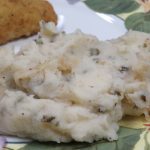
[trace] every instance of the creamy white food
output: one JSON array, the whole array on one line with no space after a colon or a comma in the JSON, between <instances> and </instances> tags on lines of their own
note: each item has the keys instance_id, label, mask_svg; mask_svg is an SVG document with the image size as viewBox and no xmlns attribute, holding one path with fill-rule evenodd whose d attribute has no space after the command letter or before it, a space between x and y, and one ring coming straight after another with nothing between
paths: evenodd
<instances>
[{"instance_id":1,"label":"creamy white food","mask_svg":"<svg viewBox=\"0 0 150 150\"><path fill-rule=\"evenodd\" d=\"M150 98L149 76L150 44L150 35L143 33L131 31L124 36L116 40L102 42L93 36L84 34L79 31L71 34L66 34L62 33L49 36L42 35L37 40L32 42L21 48L21 51L16 55L7 50L8 56L6 59L4 50L1 50L0 63L2 67L1 72L2 76L5 72L6 76L3 80L0 91L1 96L0 103L0 133L4 134L15 135L23 137L28 137L42 141L68 142L73 140L78 141L92 142L104 138L110 140L117 140L118 122L125 114L134 115L140 115L145 114L146 118L149 118ZM5 71L7 67L9 70Z\"/></svg>"}]
</instances>

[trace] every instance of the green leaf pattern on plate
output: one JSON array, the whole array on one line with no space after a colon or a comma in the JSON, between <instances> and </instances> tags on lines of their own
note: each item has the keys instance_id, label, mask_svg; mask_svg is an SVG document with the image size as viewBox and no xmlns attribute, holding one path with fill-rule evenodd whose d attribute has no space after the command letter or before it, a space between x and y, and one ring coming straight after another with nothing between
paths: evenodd
<instances>
[{"instance_id":1,"label":"green leaf pattern on plate","mask_svg":"<svg viewBox=\"0 0 150 150\"><path fill-rule=\"evenodd\" d=\"M139 8L140 5L135 1L133 0L86 0L85 3L91 8L99 12L107 13L111 14L115 14L126 13L130 12Z\"/></svg>"},{"instance_id":2,"label":"green leaf pattern on plate","mask_svg":"<svg viewBox=\"0 0 150 150\"><path fill-rule=\"evenodd\" d=\"M131 29L139 31L143 31L149 33L150 33L150 12L148 13L136 13L132 15L131 15L128 17L127 18L125 22L125 24L127 28L127 29Z\"/></svg>"},{"instance_id":3,"label":"green leaf pattern on plate","mask_svg":"<svg viewBox=\"0 0 150 150\"><path fill-rule=\"evenodd\" d=\"M148 12L144 12L144 10L141 5L137 2L139 0L86 0L85 3L86 4L91 8L96 11L99 12L103 13L114 14L124 19L125 19L125 24L128 30L129 29L150 33L150 11ZM146 4L144 5L146 5L147 1L143 1L141 2ZM141 12L138 11L140 10ZM126 16L128 17L123 17Z\"/></svg>"},{"instance_id":4,"label":"green leaf pattern on plate","mask_svg":"<svg viewBox=\"0 0 150 150\"><path fill-rule=\"evenodd\" d=\"M141 129L133 129L122 127L121 127L118 133L119 138L118 140L113 142L109 142L104 140L90 144L88 143L76 143L76 142L64 144L59 144L51 142L47 143L43 143L35 142L30 143L24 147L18 150L133 150L134 145L135 145L140 138L140 134L144 131Z\"/></svg>"}]
</instances>

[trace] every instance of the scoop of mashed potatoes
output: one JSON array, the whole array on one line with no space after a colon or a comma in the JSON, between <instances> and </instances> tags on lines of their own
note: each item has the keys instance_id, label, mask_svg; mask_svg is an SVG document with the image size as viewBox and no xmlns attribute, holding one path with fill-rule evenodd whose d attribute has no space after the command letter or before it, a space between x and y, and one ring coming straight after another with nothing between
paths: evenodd
<instances>
[{"instance_id":1,"label":"scoop of mashed potatoes","mask_svg":"<svg viewBox=\"0 0 150 150\"><path fill-rule=\"evenodd\" d=\"M77 30L75 33L69 34L62 33L46 34L41 34L38 39L22 47L20 52L15 55L10 51L6 51L11 59L4 59L7 61L2 61L5 57L1 55L0 63L3 67L1 74L7 74L6 78L3 78L3 84L0 90L1 97L0 102L0 134L16 135L20 137L27 137L42 141L68 142L74 140L84 142L91 142L96 141L102 138L110 140L117 140L117 132L119 128L118 123L122 116L127 114L132 115L140 115L145 114L146 118L149 118L150 99L149 74L150 73L148 60L150 59L150 35L143 33L131 31L124 36L116 40L102 42L93 36L84 34ZM5 54L3 49L1 54ZM9 71L5 68L11 68Z\"/></svg>"}]
</instances>

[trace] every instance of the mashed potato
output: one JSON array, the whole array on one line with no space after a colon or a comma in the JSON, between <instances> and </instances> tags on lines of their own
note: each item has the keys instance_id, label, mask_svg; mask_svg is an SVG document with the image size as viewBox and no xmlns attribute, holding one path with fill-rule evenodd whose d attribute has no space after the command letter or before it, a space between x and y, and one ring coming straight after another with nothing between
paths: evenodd
<instances>
[{"instance_id":1,"label":"mashed potato","mask_svg":"<svg viewBox=\"0 0 150 150\"><path fill-rule=\"evenodd\" d=\"M2 74L6 72L9 77L6 82L5 77L1 87L0 112L0 133L4 134L15 135L22 137L28 137L42 141L68 142L72 140L90 142L104 138L110 141L117 140L118 122L124 114L137 115L145 114L146 118L149 118L150 98L149 76L150 44L150 35L143 33L131 31L124 36L116 40L102 42L93 36L84 34L78 31L71 34L60 33L49 36L41 34L38 39L21 48L21 50L16 56L10 51L6 51L11 59L7 59L3 61L5 55L1 55L0 63L3 68ZM4 71L7 68L11 68L9 71ZM1 54L5 54L3 49Z\"/></svg>"}]
</instances>

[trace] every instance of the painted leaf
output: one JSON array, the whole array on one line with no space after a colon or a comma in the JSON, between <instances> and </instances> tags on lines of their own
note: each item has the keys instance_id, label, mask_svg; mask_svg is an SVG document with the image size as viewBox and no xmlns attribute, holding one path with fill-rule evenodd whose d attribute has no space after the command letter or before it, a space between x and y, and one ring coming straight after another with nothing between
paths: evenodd
<instances>
[{"instance_id":1,"label":"painted leaf","mask_svg":"<svg viewBox=\"0 0 150 150\"><path fill-rule=\"evenodd\" d=\"M145 32L150 33L150 12L146 13L136 13L132 15L131 15L125 20L125 24L127 28L128 29L132 29L137 31L141 31Z\"/></svg>"},{"instance_id":2,"label":"painted leaf","mask_svg":"<svg viewBox=\"0 0 150 150\"><path fill-rule=\"evenodd\" d=\"M140 7L140 5L134 0L86 0L85 2L88 6L94 10L99 12L113 14L128 13L133 11Z\"/></svg>"},{"instance_id":3,"label":"painted leaf","mask_svg":"<svg viewBox=\"0 0 150 150\"><path fill-rule=\"evenodd\" d=\"M104 140L90 144L88 143L78 143L74 142L66 144L58 144L53 142L45 143L33 142L27 145L23 148L19 149L20 150L105 150L109 149L114 150L133 150L134 145L135 145L140 138L140 134L141 134L143 130L141 129L133 129L121 127L118 133L119 137L118 141L110 142Z\"/></svg>"}]
</instances>

